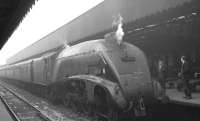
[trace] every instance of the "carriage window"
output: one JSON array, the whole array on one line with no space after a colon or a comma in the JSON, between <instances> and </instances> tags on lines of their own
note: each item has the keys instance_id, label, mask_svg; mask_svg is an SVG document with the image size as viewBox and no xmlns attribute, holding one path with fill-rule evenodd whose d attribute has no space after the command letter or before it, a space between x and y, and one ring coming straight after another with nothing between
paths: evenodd
<instances>
[{"instance_id":1,"label":"carriage window","mask_svg":"<svg viewBox=\"0 0 200 121\"><path fill-rule=\"evenodd\" d=\"M88 73L91 74L102 77L114 82L118 80L117 79L109 65L104 58L97 54L92 54L94 55L90 55L90 60L88 66Z\"/></svg>"},{"instance_id":2,"label":"carriage window","mask_svg":"<svg viewBox=\"0 0 200 121\"><path fill-rule=\"evenodd\" d=\"M88 59L89 57L88 66L88 70L89 74L100 75L102 71L102 66L103 66L102 62L103 64L101 57L99 55L95 54L93 54L89 55Z\"/></svg>"}]
</instances>

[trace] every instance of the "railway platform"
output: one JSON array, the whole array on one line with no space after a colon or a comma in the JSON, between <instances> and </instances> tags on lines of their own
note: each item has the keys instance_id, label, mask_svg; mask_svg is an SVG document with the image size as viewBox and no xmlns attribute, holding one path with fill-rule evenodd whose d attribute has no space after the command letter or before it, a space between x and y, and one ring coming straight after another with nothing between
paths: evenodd
<instances>
[{"instance_id":1,"label":"railway platform","mask_svg":"<svg viewBox=\"0 0 200 121\"><path fill-rule=\"evenodd\" d=\"M170 103L174 103L178 104L191 106L198 107L200 108L200 93L198 92L193 92L192 95L192 99L185 99L184 96L184 92L180 91L179 91L176 89L167 89L166 91L166 95L169 97L170 101Z\"/></svg>"},{"instance_id":2,"label":"railway platform","mask_svg":"<svg viewBox=\"0 0 200 121\"><path fill-rule=\"evenodd\" d=\"M12 118L12 117L6 108L3 102L2 101L1 99L0 101L0 120L3 121L14 121Z\"/></svg>"}]
</instances>

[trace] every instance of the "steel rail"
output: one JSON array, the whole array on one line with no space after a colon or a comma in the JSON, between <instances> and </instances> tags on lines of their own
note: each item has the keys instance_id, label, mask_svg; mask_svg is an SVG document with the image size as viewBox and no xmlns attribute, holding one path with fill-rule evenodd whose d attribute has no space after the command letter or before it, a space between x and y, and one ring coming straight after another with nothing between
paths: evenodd
<instances>
[{"instance_id":1,"label":"steel rail","mask_svg":"<svg viewBox=\"0 0 200 121\"><path fill-rule=\"evenodd\" d=\"M0 84L1 86L12 94L17 98L23 102L28 105L36 111L35 113L39 116L46 121L53 121L53 119L52 119L46 114L44 114L46 113L42 111L33 105L34 104L29 103L29 101L20 95L18 94L8 87L2 84ZM20 120L16 114L9 105L6 101L7 100L3 99L2 95L1 97L1 101L2 99L4 104L5 104L6 108L8 108L8 111L12 113L11 114L13 115L14 120L19 121L20 121Z\"/></svg>"},{"instance_id":2,"label":"steel rail","mask_svg":"<svg viewBox=\"0 0 200 121\"><path fill-rule=\"evenodd\" d=\"M20 121L20 119L18 117L8 104L0 94L0 98L7 110L10 115L14 121Z\"/></svg>"}]
</instances>

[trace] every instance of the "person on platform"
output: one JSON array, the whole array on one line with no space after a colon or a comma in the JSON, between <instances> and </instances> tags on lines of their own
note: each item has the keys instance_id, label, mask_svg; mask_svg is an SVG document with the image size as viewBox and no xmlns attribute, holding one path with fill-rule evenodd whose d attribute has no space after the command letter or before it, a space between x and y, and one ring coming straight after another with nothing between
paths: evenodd
<instances>
[{"instance_id":1,"label":"person on platform","mask_svg":"<svg viewBox=\"0 0 200 121\"><path fill-rule=\"evenodd\" d=\"M166 96L166 87L165 89L166 85L165 87L166 77L166 65L164 61L165 60L160 59L158 62L158 80L161 86L161 95L162 97Z\"/></svg>"},{"instance_id":2,"label":"person on platform","mask_svg":"<svg viewBox=\"0 0 200 121\"><path fill-rule=\"evenodd\" d=\"M181 72L180 70L179 76L180 76L183 83L184 94L185 94L184 98L188 99L192 99L191 92L190 88L189 81L191 75L191 71L190 64L186 57L187 56L182 56L181 59L181 64L182 62L181 68Z\"/></svg>"}]
</instances>

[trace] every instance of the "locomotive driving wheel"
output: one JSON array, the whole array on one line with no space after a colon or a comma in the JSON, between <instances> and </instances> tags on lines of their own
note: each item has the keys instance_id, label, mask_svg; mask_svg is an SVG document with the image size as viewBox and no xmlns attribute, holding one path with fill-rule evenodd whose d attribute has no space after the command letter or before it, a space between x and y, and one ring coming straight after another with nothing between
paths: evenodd
<instances>
[{"instance_id":1,"label":"locomotive driving wheel","mask_svg":"<svg viewBox=\"0 0 200 121\"><path fill-rule=\"evenodd\" d=\"M63 99L62 97L62 101L64 105L64 106L69 107L70 107L70 99L67 94L64 94Z\"/></svg>"},{"instance_id":2,"label":"locomotive driving wheel","mask_svg":"<svg viewBox=\"0 0 200 121\"><path fill-rule=\"evenodd\" d=\"M73 94L69 93L65 93L62 99L62 101L64 105L64 106L68 107L73 110L76 111L78 111L77 103L76 100L74 100Z\"/></svg>"},{"instance_id":3,"label":"locomotive driving wheel","mask_svg":"<svg viewBox=\"0 0 200 121\"><path fill-rule=\"evenodd\" d=\"M95 96L95 108L97 117L101 119L101 120L110 121L118 121L119 119L119 113L117 109L115 108L114 107L112 101L112 100L109 94L108 94L103 90L101 89L97 91L100 91L96 93Z\"/></svg>"},{"instance_id":4,"label":"locomotive driving wheel","mask_svg":"<svg viewBox=\"0 0 200 121\"><path fill-rule=\"evenodd\" d=\"M115 109L111 107L110 107L107 112L108 118L109 121L119 121L119 112Z\"/></svg>"},{"instance_id":5,"label":"locomotive driving wheel","mask_svg":"<svg viewBox=\"0 0 200 121\"><path fill-rule=\"evenodd\" d=\"M52 86L49 86L46 91L46 98L52 102L52 103L56 104L57 99L55 98L57 98L56 95L57 97L56 92L56 88Z\"/></svg>"},{"instance_id":6,"label":"locomotive driving wheel","mask_svg":"<svg viewBox=\"0 0 200 121\"><path fill-rule=\"evenodd\" d=\"M49 93L48 98L49 96L50 102L51 100L54 104L55 100L55 92L52 90L50 90Z\"/></svg>"}]
</instances>

